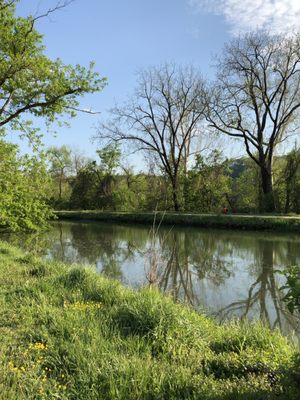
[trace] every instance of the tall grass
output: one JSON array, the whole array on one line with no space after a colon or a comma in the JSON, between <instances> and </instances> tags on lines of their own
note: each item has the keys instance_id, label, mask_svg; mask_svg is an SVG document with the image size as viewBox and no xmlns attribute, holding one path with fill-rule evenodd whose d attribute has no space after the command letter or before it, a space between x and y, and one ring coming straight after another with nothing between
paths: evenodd
<instances>
[{"instance_id":1,"label":"tall grass","mask_svg":"<svg viewBox=\"0 0 300 400\"><path fill-rule=\"evenodd\" d=\"M277 332L272 333L261 325L240 324L233 322L220 326L209 318L178 304L154 290L144 289L134 292L95 273L92 268L77 266L69 267L57 262L46 262L22 252L0 241L0 399L10 400L51 399L97 400L102 399L167 399L242 400L277 399L298 400L300 391L299 378L299 353Z\"/></svg>"}]
</instances>

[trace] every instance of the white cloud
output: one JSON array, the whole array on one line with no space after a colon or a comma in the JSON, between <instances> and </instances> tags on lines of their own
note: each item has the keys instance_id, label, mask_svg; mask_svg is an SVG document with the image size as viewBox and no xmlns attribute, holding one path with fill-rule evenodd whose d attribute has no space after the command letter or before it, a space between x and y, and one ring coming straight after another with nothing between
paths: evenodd
<instances>
[{"instance_id":1,"label":"white cloud","mask_svg":"<svg viewBox=\"0 0 300 400\"><path fill-rule=\"evenodd\" d=\"M232 32L235 34L242 32L264 29L274 33L289 33L300 29L300 0L188 0L189 5L198 12L211 12L219 15L223 15L231 27Z\"/></svg>"}]
</instances>

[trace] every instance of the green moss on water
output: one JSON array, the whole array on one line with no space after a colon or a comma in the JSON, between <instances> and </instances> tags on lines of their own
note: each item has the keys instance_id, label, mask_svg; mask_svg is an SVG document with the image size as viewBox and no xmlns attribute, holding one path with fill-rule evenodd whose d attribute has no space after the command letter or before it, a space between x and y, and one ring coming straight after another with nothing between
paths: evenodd
<instances>
[{"instance_id":1,"label":"green moss on water","mask_svg":"<svg viewBox=\"0 0 300 400\"><path fill-rule=\"evenodd\" d=\"M93 269L79 266L69 267L57 262L46 262L22 253L17 249L0 242L0 398L9 400L52 399L96 400L101 399L193 399L216 400L299 399L299 352L277 332L272 332L260 325L240 324L234 321L220 326L211 319L176 303L154 290L144 289L135 292L96 274Z\"/></svg>"}]
</instances>

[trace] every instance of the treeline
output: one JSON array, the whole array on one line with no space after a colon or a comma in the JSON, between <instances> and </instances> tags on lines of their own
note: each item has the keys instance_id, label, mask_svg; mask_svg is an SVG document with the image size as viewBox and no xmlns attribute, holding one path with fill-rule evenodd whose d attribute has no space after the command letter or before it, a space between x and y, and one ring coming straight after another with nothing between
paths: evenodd
<instances>
[{"instance_id":1,"label":"treeline","mask_svg":"<svg viewBox=\"0 0 300 400\"><path fill-rule=\"evenodd\" d=\"M147 172L136 173L133 168L122 164L122 155L120 149L117 145L110 145L98 151L98 160L89 160L66 147L52 148L48 150L49 166L52 182L50 204L57 209L96 209L114 211L152 211L156 209L169 211L173 210L172 187L168 178L163 172L155 174L150 168ZM181 211L190 212L219 212L226 206L231 212L258 213L260 209L261 197L260 170L249 158L245 157L234 160L225 159L219 151L213 150L205 156L197 155L193 167L180 173L178 192L178 203ZM300 148L294 147L287 155L275 158L274 179L274 188L276 208L280 213L300 213Z\"/></svg>"}]
</instances>

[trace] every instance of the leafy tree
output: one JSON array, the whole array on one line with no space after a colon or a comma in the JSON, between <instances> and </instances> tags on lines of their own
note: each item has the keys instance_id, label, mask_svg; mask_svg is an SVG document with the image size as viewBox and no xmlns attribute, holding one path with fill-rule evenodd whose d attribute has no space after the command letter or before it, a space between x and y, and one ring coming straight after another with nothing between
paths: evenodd
<instances>
[{"instance_id":1,"label":"leafy tree","mask_svg":"<svg viewBox=\"0 0 300 400\"><path fill-rule=\"evenodd\" d=\"M288 153L286 159L286 165L284 169L285 194L285 199L284 212L287 213L293 211L299 213L300 211L300 148L295 148Z\"/></svg>"},{"instance_id":2,"label":"leafy tree","mask_svg":"<svg viewBox=\"0 0 300 400\"><path fill-rule=\"evenodd\" d=\"M101 162L100 164L100 168L104 173L107 176L112 176L116 169L120 164L121 151L118 145L119 144L114 143L102 148L104 149L97 150L97 154L98 154Z\"/></svg>"},{"instance_id":3,"label":"leafy tree","mask_svg":"<svg viewBox=\"0 0 300 400\"><path fill-rule=\"evenodd\" d=\"M147 210L155 211L156 210L173 210L174 206L172 200L172 194L170 191L170 180L166 174L161 173L161 169L156 167L157 165L152 158L146 159L147 163L147 171L145 174L145 179L146 183L145 188L145 206Z\"/></svg>"},{"instance_id":4,"label":"leafy tree","mask_svg":"<svg viewBox=\"0 0 300 400\"><path fill-rule=\"evenodd\" d=\"M69 148L65 146L57 147L53 146L48 149L47 154L49 159L51 163L50 172L54 179L58 181L58 199L61 203L62 198L62 194L63 182L66 181L68 171L71 172L72 163L71 152Z\"/></svg>"},{"instance_id":5,"label":"leafy tree","mask_svg":"<svg viewBox=\"0 0 300 400\"><path fill-rule=\"evenodd\" d=\"M97 166L95 161L88 162L82 169L81 168L72 181L71 186L72 186L72 190L70 198L70 207L74 209L92 209L96 208L95 201L95 195L97 188L99 184L99 178L97 172Z\"/></svg>"},{"instance_id":6,"label":"leafy tree","mask_svg":"<svg viewBox=\"0 0 300 400\"><path fill-rule=\"evenodd\" d=\"M15 17L15 1L1 0L0 5L0 127L6 127L22 132L32 140L37 132L30 120L30 116L42 117L50 124L65 114L74 117L79 106L79 97L87 93L93 93L103 88L106 83L105 79L101 79L97 73L93 72L93 63L86 69L79 65L73 66L64 64L60 59L50 60L44 53L45 48L42 43L42 35L35 29L36 21L63 6L58 6L37 17Z\"/></svg>"},{"instance_id":7,"label":"leafy tree","mask_svg":"<svg viewBox=\"0 0 300 400\"><path fill-rule=\"evenodd\" d=\"M235 39L226 46L222 59L218 63L217 81L208 94L207 103L207 119L211 127L221 133L243 141L248 155L259 167L261 177L260 182L263 195L260 210L270 212L276 211L273 184L273 170L274 154L279 144L294 132L298 122L300 103L299 93L300 81L300 34L290 37L269 35L265 33L257 33L246 35Z\"/></svg>"},{"instance_id":8,"label":"leafy tree","mask_svg":"<svg viewBox=\"0 0 300 400\"><path fill-rule=\"evenodd\" d=\"M90 162L83 167L72 181L72 192L70 200L71 207L75 208L92 209L96 208L107 209L114 209L118 208L118 191L119 181L116 175L116 168L119 167L121 154L119 147L115 144L112 144L97 151L100 159L100 164L98 164L94 161Z\"/></svg>"},{"instance_id":9,"label":"leafy tree","mask_svg":"<svg viewBox=\"0 0 300 400\"><path fill-rule=\"evenodd\" d=\"M44 160L38 156L31 157L27 156L20 157L18 153L18 146L0 140L0 224L1 228L13 230L23 229L24 230L34 230L39 229L46 224L44 223L51 215L47 202L47 197L49 189L49 181Z\"/></svg>"},{"instance_id":10,"label":"leafy tree","mask_svg":"<svg viewBox=\"0 0 300 400\"><path fill-rule=\"evenodd\" d=\"M42 42L42 36L35 28L37 20L50 14L67 5L68 1L59 3L53 8L48 10L44 15L23 17L16 17L15 12L15 0L0 0L0 134L5 135L7 129L14 130L21 136L26 136L34 146L34 150L41 140L37 130L33 125L31 117L42 117L48 125L56 121L60 124L63 116L74 117L79 109L79 98L85 94L95 92L105 87L106 81L93 71L92 62L87 69L79 65L73 66L64 64L60 59L50 60L44 53L45 48ZM45 164L37 157L19 157L17 148L1 141L1 186L0 225L14 229L20 227L26 229L32 229L40 227L49 215L45 200L46 179Z\"/></svg>"},{"instance_id":11,"label":"leafy tree","mask_svg":"<svg viewBox=\"0 0 300 400\"><path fill-rule=\"evenodd\" d=\"M140 173L139 174L135 174L132 167L123 165L121 165L122 175L119 176L119 179L117 191L117 203L120 210L125 211L130 211L145 210L146 200L146 184L147 184L145 175Z\"/></svg>"},{"instance_id":12,"label":"leafy tree","mask_svg":"<svg viewBox=\"0 0 300 400\"><path fill-rule=\"evenodd\" d=\"M254 164L249 159L245 159L240 174L234 177L231 181L231 189L229 194L227 198L231 209L234 212L238 212L251 213L259 211L259 206L261 193L260 182L260 175L258 167Z\"/></svg>"},{"instance_id":13,"label":"leafy tree","mask_svg":"<svg viewBox=\"0 0 300 400\"><path fill-rule=\"evenodd\" d=\"M202 155L198 154L196 158L196 164L189 172L186 180L184 193L185 197L185 206L186 210L202 212L220 211L227 202L226 195L230 190L230 178L228 172L228 160L222 160L221 154L218 150L212 151L205 159Z\"/></svg>"},{"instance_id":14,"label":"leafy tree","mask_svg":"<svg viewBox=\"0 0 300 400\"><path fill-rule=\"evenodd\" d=\"M116 182L116 170L120 164L121 152L119 147L117 143L112 143L97 151L100 159L100 165L97 171L99 181L96 193L96 203L99 208L112 209L116 208L115 188Z\"/></svg>"}]
</instances>

